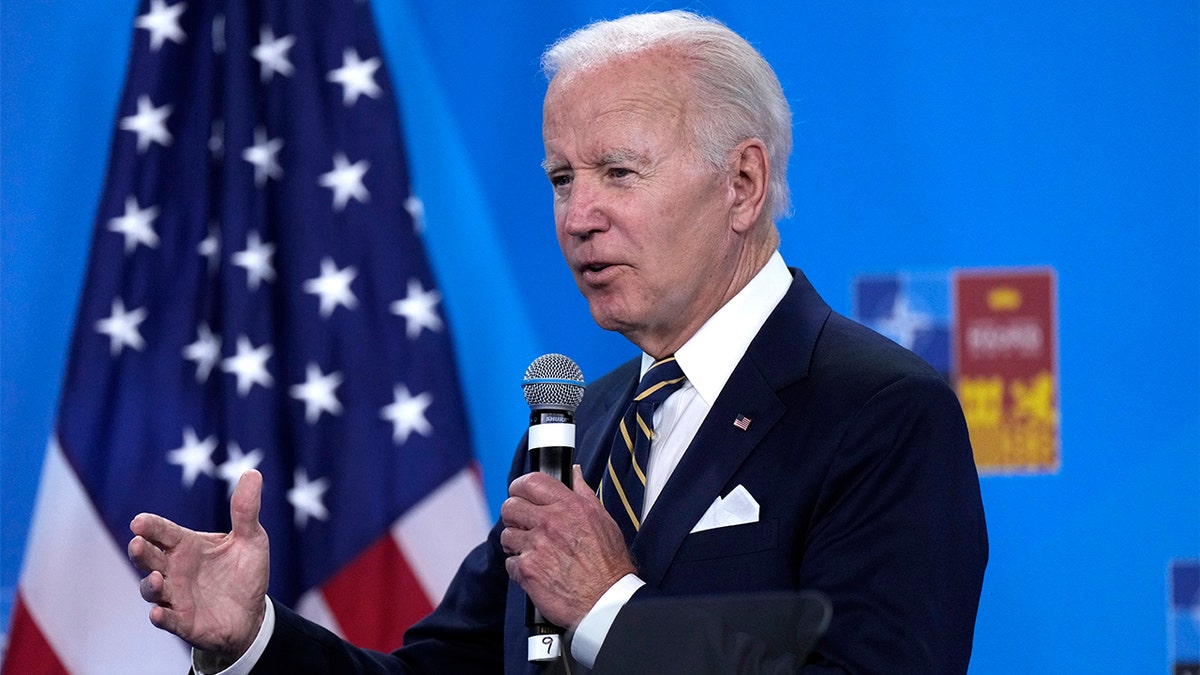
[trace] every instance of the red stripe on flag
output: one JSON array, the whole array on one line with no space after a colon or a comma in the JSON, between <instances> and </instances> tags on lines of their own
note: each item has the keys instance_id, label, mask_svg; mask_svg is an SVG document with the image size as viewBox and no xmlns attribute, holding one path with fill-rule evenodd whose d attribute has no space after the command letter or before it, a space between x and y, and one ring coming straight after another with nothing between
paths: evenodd
<instances>
[{"instance_id":1,"label":"red stripe on flag","mask_svg":"<svg viewBox=\"0 0 1200 675\"><path fill-rule=\"evenodd\" d=\"M380 651L392 651L401 645L404 631L431 611L433 606L390 534L386 534L362 554L346 566L323 587L323 595L346 639L359 646Z\"/></svg>"},{"instance_id":2,"label":"red stripe on flag","mask_svg":"<svg viewBox=\"0 0 1200 675\"><path fill-rule=\"evenodd\" d=\"M37 623L26 609L19 593L18 593L12 616L12 626L8 646L0 672L10 675L16 675L22 673L37 673L43 675L68 675L68 672L58 659L52 647L45 639Z\"/></svg>"}]
</instances>

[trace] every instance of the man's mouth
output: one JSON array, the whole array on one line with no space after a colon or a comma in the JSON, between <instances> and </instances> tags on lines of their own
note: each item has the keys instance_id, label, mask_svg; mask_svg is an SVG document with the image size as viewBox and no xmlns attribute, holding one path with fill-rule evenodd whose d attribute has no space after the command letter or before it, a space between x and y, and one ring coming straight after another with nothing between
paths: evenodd
<instances>
[{"instance_id":1,"label":"man's mouth","mask_svg":"<svg viewBox=\"0 0 1200 675\"><path fill-rule=\"evenodd\" d=\"M591 284L601 284L607 282L612 274L611 270L615 269L616 266L610 263L598 262L593 262L582 265L580 269L580 273L583 280Z\"/></svg>"}]
</instances>

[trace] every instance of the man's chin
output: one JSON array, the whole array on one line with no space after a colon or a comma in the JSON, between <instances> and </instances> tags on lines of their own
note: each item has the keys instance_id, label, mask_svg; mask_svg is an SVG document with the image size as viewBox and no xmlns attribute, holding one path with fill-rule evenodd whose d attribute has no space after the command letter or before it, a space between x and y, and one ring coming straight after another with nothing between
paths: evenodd
<instances>
[{"instance_id":1,"label":"man's chin","mask_svg":"<svg viewBox=\"0 0 1200 675\"><path fill-rule=\"evenodd\" d=\"M593 312L592 317L595 323L601 328L607 331L616 332L624 334L624 330L625 324L606 317L602 317Z\"/></svg>"},{"instance_id":2,"label":"man's chin","mask_svg":"<svg viewBox=\"0 0 1200 675\"><path fill-rule=\"evenodd\" d=\"M629 331L633 329L634 325L630 322L621 314L615 312L610 308L599 306L599 302L589 302L589 308L594 322L602 329L627 335Z\"/></svg>"}]
</instances>

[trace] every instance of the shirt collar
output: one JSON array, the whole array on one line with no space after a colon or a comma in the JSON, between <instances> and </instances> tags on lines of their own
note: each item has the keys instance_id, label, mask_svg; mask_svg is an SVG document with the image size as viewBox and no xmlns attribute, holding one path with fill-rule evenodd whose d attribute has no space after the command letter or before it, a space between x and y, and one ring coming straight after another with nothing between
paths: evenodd
<instances>
[{"instance_id":1,"label":"shirt collar","mask_svg":"<svg viewBox=\"0 0 1200 675\"><path fill-rule=\"evenodd\" d=\"M748 284L715 313L674 355L688 380L708 406L712 405L759 330L789 289L793 279L780 253L776 250L767 263L751 280ZM653 362L653 358L643 352L641 370L643 376Z\"/></svg>"}]
</instances>

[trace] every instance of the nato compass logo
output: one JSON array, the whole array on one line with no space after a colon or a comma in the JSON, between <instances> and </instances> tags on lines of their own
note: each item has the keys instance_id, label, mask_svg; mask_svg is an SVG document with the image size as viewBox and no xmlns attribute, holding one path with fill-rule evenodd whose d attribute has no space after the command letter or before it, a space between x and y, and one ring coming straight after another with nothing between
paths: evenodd
<instances>
[{"instance_id":1,"label":"nato compass logo","mask_svg":"<svg viewBox=\"0 0 1200 675\"><path fill-rule=\"evenodd\" d=\"M853 282L853 318L919 355L949 380L951 376L951 309L949 281L946 274L902 274L858 276Z\"/></svg>"}]
</instances>

